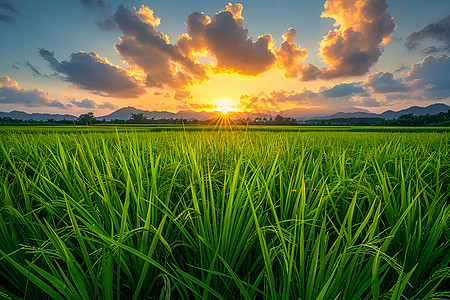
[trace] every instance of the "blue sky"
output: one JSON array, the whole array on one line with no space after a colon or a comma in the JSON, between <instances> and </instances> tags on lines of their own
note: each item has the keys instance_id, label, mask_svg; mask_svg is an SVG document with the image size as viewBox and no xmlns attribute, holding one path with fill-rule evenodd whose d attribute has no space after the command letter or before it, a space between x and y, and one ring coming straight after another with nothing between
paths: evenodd
<instances>
[{"instance_id":1,"label":"blue sky","mask_svg":"<svg viewBox=\"0 0 450 300\"><path fill-rule=\"evenodd\" d=\"M303 107L330 110L351 110L355 108L379 111L440 102L449 104L450 88L448 81L437 80L439 76L448 77L450 28L445 18L450 14L450 0L419 1L349 0L305 1L241 1L232 3L217 1L134 1L88 0L54 1L0 0L0 35L3 39L0 54L0 111L17 109L29 112L60 112L78 114L89 110L101 114L120 107L129 105L150 110L200 109L225 104L238 108L261 91L278 101L283 109ZM234 9L242 14L243 26L234 12L230 23L204 24L204 32L216 27L215 36L202 36L208 39L202 45L193 43L181 55L202 70L200 75L166 53L155 51L154 45L137 42L137 32L124 32L134 16L147 28L145 34L167 36L166 44L178 48L179 37L187 33L186 22L190 13L199 12L211 18L222 11ZM117 82L124 79L124 92L106 87L106 82L88 84L81 79L86 69L81 69L70 56L81 51L88 53L94 52L96 57L76 56L104 67L105 77ZM343 49L367 54L368 60L361 66L356 60L349 63L342 63L355 58L337 53L338 36L347 43ZM238 38L239 34L252 41L251 48L220 50L226 38ZM121 39L135 40L136 46L145 50L143 57L130 57L130 48L124 43L122 52L116 49ZM138 13L142 5L149 8L160 20L160 24L144 22L144 15ZM292 27L296 30L295 39L285 45L288 52L280 52L283 36ZM331 89L342 89L357 86L340 97L329 97ZM100 29L96 22L109 19L114 28L106 30ZM382 93L372 84L382 84L399 87ZM446 33L439 35L428 28L429 24L443 27ZM52 63L40 53L40 48L49 51L57 63ZM255 68L244 67L246 59L265 57L255 62ZM150 65L151 55L157 59L168 59L164 65ZM386 21L379 26L367 29L370 22L379 22L380 18ZM359 48L351 44L348 32L353 32ZM428 66L436 66L436 74L425 75ZM339 15L343 18L341 27L333 27ZM165 77L158 73L161 68L169 68L161 72L176 72ZM349 15L347 7L363 7ZM296 56L285 56L296 50L306 50ZM123 7L123 19L118 19L119 7ZM434 58L426 61L429 65L419 64L428 56ZM412 50L405 46L407 39L411 40ZM306 71L314 71L313 77L305 77ZM320 17L325 11L331 18ZM58 68L65 62L68 69ZM370 39L384 41L373 44ZM257 38L265 35L258 45ZM386 9L375 9L386 4ZM88 100L85 105L80 104L82 100ZM336 35L328 34L335 29ZM332 47L327 50L326 43Z\"/></svg>"}]
</instances>

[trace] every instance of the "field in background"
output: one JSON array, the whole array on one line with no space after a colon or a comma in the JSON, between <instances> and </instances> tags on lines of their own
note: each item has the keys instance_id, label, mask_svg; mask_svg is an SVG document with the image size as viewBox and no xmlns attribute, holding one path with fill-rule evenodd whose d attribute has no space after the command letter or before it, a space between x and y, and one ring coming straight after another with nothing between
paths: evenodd
<instances>
[{"instance_id":1,"label":"field in background","mask_svg":"<svg viewBox=\"0 0 450 300\"><path fill-rule=\"evenodd\" d=\"M109 125L82 126L52 125L37 126L31 125L0 125L0 134L21 133L41 133L45 134L52 133L97 132L101 133L116 132L142 132L181 131L186 132L197 131L201 132L208 131L235 131L251 131L274 132L406 132L450 132L450 127L404 127L388 126L384 127L380 126L322 126L298 125L294 126L278 125L236 125L228 126L202 125L152 124L114 125Z\"/></svg>"},{"instance_id":2,"label":"field in background","mask_svg":"<svg viewBox=\"0 0 450 300\"><path fill-rule=\"evenodd\" d=\"M218 132L195 126L169 128L165 126L131 127L94 126L90 127L13 127L0 127L0 298L55 299L142 299L146 297L171 299L216 299L447 299L450 295L450 135L447 128L385 128L386 132L367 132L385 130L379 127L267 127L259 126Z\"/></svg>"}]
</instances>

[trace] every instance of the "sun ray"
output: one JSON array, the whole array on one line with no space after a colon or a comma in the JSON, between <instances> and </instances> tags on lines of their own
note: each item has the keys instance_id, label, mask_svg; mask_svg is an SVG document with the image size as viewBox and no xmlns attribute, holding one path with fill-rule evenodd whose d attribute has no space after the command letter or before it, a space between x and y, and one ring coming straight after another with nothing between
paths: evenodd
<instances>
[{"instance_id":1,"label":"sun ray","mask_svg":"<svg viewBox=\"0 0 450 300\"><path fill-rule=\"evenodd\" d=\"M215 101L216 105L215 111L219 114L214 120L212 120L210 124L214 124L214 131L217 127L219 131L220 130L233 130L233 125L237 126L236 122L233 119L233 112L239 112L238 107L239 106L232 104L236 102L231 99L225 98L220 98Z\"/></svg>"}]
</instances>

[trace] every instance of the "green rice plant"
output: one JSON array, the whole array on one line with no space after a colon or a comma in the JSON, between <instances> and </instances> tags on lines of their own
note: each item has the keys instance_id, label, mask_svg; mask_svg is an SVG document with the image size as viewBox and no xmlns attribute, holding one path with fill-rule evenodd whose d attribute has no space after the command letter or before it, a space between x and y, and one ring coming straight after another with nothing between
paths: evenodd
<instances>
[{"instance_id":1,"label":"green rice plant","mask_svg":"<svg viewBox=\"0 0 450 300\"><path fill-rule=\"evenodd\" d=\"M0 298L109 299L175 298L186 299L444 299L449 296L450 268L450 208L450 167L448 133L324 132L310 132L238 130L220 132L204 130L148 130L144 128L83 128L77 131L65 128L2 129L0 143Z\"/></svg>"}]
</instances>

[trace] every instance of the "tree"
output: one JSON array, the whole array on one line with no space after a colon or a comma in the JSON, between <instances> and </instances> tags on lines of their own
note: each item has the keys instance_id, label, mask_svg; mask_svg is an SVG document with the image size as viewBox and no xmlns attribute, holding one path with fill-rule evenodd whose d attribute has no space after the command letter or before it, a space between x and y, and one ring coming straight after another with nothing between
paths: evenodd
<instances>
[{"instance_id":1,"label":"tree","mask_svg":"<svg viewBox=\"0 0 450 300\"><path fill-rule=\"evenodd\" d=\"M143 124L147 122L148 118L141 113L136 114L132 113L131 116L131 118L129 120L130 123L137 124Z\"/></svg>"},{"instance_id":2,"label":"tree","mask_svg":"<svg viewBox=\"0 0 450 300\"><path fill-rule=\"evenodd\" d=\"M77 124L84 125L84 124L89 125L93 124L95 121L95 117L93 112L89 112L85 114L81 114L76 121Z\"/></svg>"}]
</instances>

